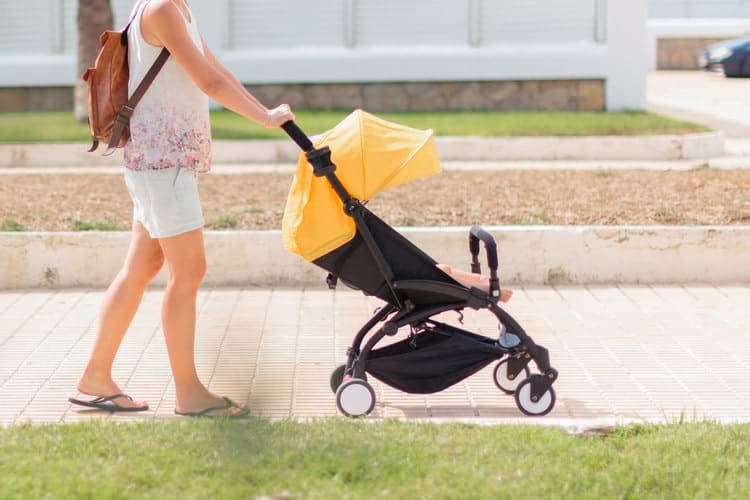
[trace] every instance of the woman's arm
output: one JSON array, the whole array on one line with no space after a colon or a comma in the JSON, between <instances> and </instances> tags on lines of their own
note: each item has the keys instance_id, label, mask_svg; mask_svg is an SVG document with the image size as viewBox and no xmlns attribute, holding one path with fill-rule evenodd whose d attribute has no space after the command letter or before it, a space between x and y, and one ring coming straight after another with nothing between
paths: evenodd
<instances>
[{"instance_id":1,"label":"woman's arm","mask_svg":"<svg viewBox=\"0 0 750 500\"><path fill-rule=\"evenodd\" d=\"M210 64L211 64L228 79L248 98L254 101L260 106L263 106L258 99L247 90L236 77L236 76L229 71L216 57L210 49L204 39L202 40L204 55Z\"/></svg>"},{"instance_id":2,"label":"woman's arm","mask_svg":"<svg viewBox=\"0 0 750 500\"><path fill-rule=\"evenodd\" d=\"M216 61L210 51L205 54L194 44L187 30L180 10L171 0L152 0L145 8L142 16L141 27L144 38L151 44L166 47L172 56L202 91L221 105L247 118L267 127L277 127L289 120L294 120L294 115L286 104L269 110L248 92L230 72Z\"/></svg>"}]
</instances>

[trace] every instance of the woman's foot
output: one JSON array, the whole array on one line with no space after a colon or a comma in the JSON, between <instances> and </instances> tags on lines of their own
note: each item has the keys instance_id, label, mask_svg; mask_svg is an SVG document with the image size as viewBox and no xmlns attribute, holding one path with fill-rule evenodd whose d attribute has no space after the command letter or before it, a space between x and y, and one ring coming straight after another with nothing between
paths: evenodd
<instances>
[{"instance_id":1,"label":"woman's foot","mask_svg":"<svg viewBox=\"0 0 750 500\"><path fill-rule=\"evenodd\" d=\"M72 403L80 406L113 412L139 412L149 410L149 405L144 403L142 406L131 407L118 404L114 401L122 399L133 402L133 398L128 395L120 393L116 393L106 397L102 396L89 399L68 398L68 401Z\"/></svg>"},{"instance_id":2,"label":"woman's foot","mask_svg":"<svg viewBox=\"0 0 750 500\"><path fill-rule=\"evenodd\" d=\"M194 394L181 398L176 405L175 410L175 414L184 416L207 417L223 417L234 418L243 417L249 415L249 410L246 404L239 404L227 397L219 396L206 391L200 391L200 394Z\"/></svg>"},{"instance_id":3,"label":"woman's foot","mask_svg":"<svg viewBox=\"0 0 750 500\"><path fill-rule=\"evenodd\" d=\"M80 380L78 386L78 391L82 394L99 398L105 398L106 401L119 411L142 411L148 408L148 403L144 401L135 400L124 394L117 384L109 377L96 377L85 373Z\"/></svg>"}]
</instances>

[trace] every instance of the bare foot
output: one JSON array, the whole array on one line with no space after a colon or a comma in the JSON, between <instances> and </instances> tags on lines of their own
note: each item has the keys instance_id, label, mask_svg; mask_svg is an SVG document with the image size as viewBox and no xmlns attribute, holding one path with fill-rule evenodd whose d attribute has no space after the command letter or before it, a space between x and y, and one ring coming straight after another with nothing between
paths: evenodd
<instances>
[{"instance_id":1,"label":"bare foot","mask_svg":"<svg viewBox=\"0 0 750 500\"><path fill-rule=\"evenodd\" d=\"M116 394L122 394L123 392L115 382L109 378L97 378L84 374L80 380L77 388L79 392L90 396L107 397ZM135 400L123 395L116 398L111 399L111 402L120 407L125 408L141 408L148 405L148 402Z\"/></svg>"}]
</instances>

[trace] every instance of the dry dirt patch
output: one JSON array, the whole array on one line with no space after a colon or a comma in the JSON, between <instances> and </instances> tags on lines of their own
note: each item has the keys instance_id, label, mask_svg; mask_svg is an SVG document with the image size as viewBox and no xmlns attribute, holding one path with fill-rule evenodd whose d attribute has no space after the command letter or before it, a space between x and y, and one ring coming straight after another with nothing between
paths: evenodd
<instances>
[{"instance_id":1,"label":"dry dirt patch","mask_svg":"<svg viewBox=\"0 0 750 500\"><path fill-rule=\"evenodd\" d=\"M633 224L658 225L750 224L750 170L725 171L700 169L692 171L539 171L447 172L384 192L368 204L371 209L394 226L484 225L523 224L571 225L603 224L608 225ZM118 175L5 175L0 178L0 224L16 223L27 230L69 231L99 222L105 227L127 229L130 225L132 209L122 177ZM201 176L200 189L208 229L279 229L292 174L247 174L227 175L209 174Z\"/></svg>"}]
</instances>

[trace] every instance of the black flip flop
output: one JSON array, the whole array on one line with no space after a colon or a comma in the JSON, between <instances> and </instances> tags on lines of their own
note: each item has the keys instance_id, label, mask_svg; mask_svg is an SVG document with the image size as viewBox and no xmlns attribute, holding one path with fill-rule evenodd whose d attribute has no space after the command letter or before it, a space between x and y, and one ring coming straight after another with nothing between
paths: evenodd
<instances>
[{"instance_id":1,"label":"black flip flop","mask_svg":"<svg viewBox=\"0 0 750 500\"><path fill-rule=\"evenodd\" d=\"M113 400L123 396L133 401L132 397L126 394L119 393L108 396L103 396L88 400L81 400L74 398L68 398L68 401L74 404L86 407L115 412L136 412L145 411L149 409L148 403L142 406L131 407L127 407L116 404Z\"/></svg>"},{"instance_id":2,"label":"black flip flop","mask_svg":"<svg viewBox=\"0 0 750 500\"><path fill-rule=\"evenodd\" d=\"M224 396L225 404L213 406L204 409L196 412L179 412L175 409L174 413L179 416L213 418L241 418L249 416L250 410L246 409L238 413L229 415L211 415L210 413L214 411L228 410L233 407L240 408L240 406L234 402L228 397Z\"/></svg>"}]
</instances>

